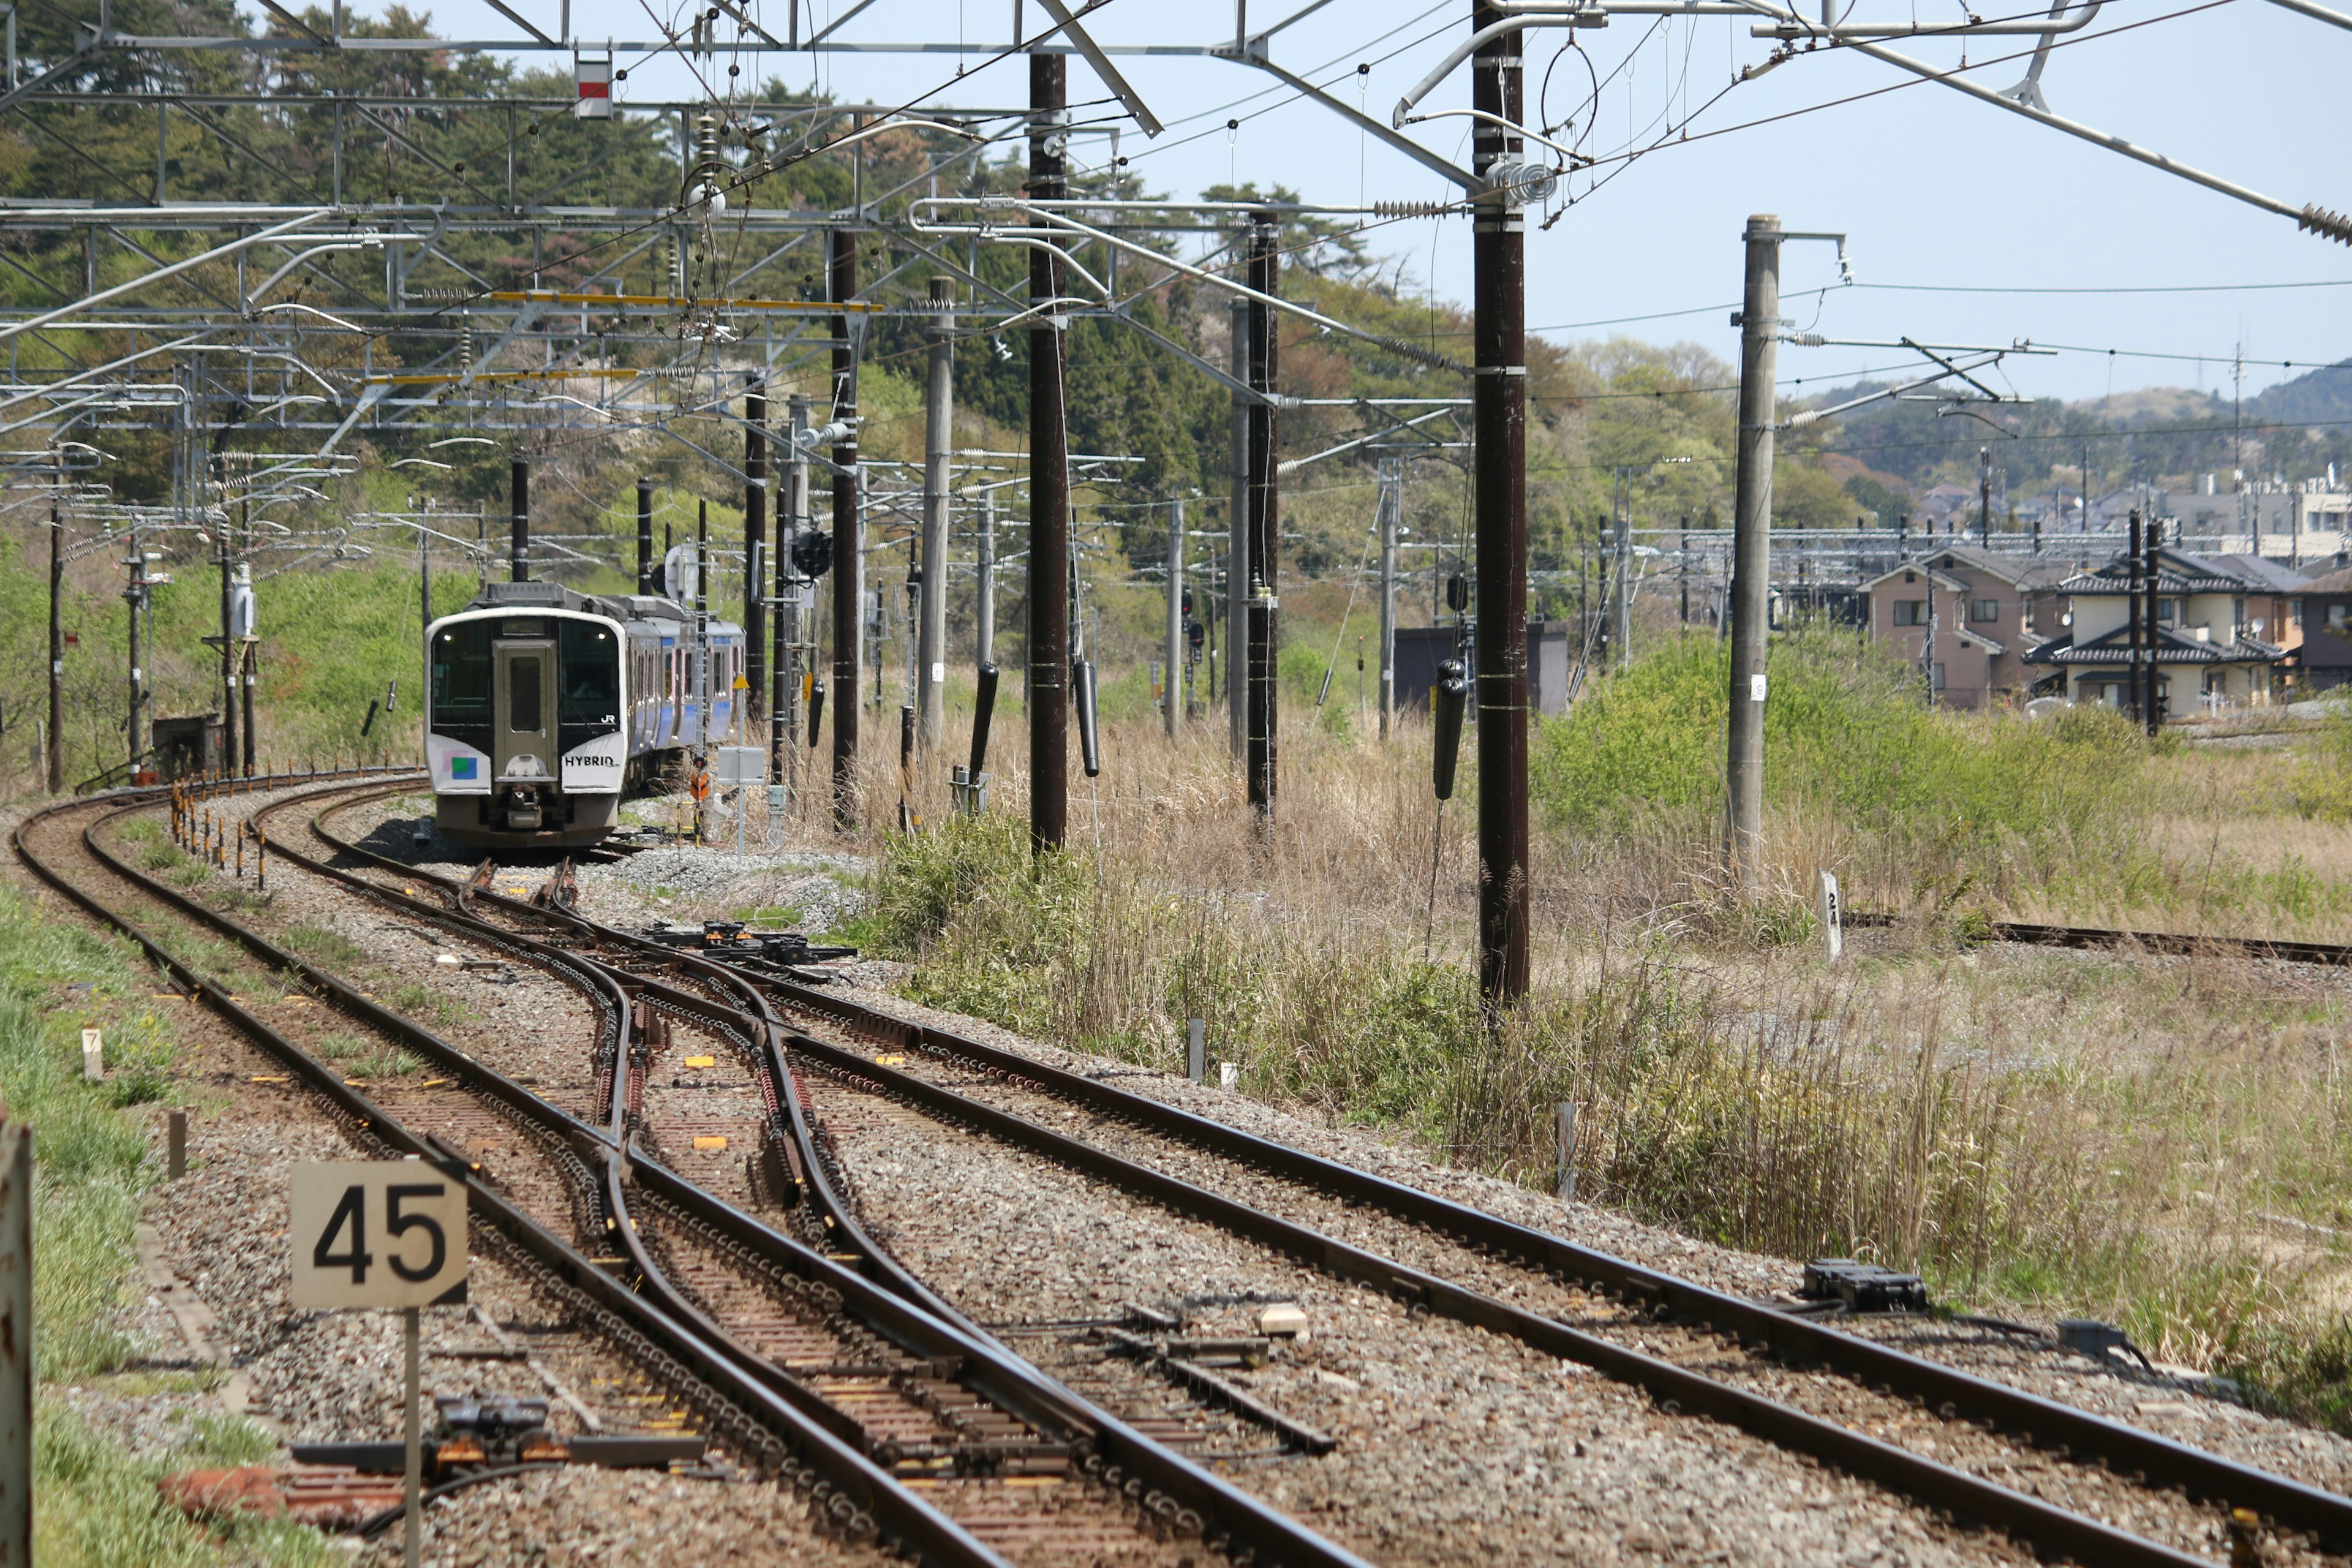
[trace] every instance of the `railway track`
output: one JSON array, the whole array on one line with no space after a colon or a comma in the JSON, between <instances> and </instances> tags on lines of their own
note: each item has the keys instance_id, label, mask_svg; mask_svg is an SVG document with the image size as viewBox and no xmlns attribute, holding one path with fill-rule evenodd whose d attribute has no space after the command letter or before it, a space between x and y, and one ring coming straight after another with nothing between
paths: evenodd
<instances>
[{"instance_id":1,"label":"railway track","mask_svg":"<svg viewBox=\"0 0 2352 1568\"><path fill-rule=\"evenodd\" d=\"M998 1141L1433 1312L1592 1367L1644 1390L1668 1412L1709 1415L1975 1522L2087 1563L2200 1563L2259 1519L2291 1559L2352 1542L2352 1503L2320 1489L1624 1261L945 1031L915 1026L841 997L658 946L580 919L475 892L500 921L539 921L617 956L640 974L666 973L688 984L646 979L655 1005L698 1018L751 1054L767 1034L804 1183L828 1235L846 1238L866 1271L952 1321L954 1310L865 1237L824 1140L805 1126L811 1106L845 1090L857 1116L889 1105ZM799 1065L815 1068L838 1088L814 1092ZM1072 1107L1093 1113L1082 1138L1068 1131ZM364 854L320 827L325 841Z\"/></svg>"},{"instance_id":2,"label":"railway track","mask_svg":"<svg viewBox=\"0 0 2352 1568\"><path fill-rule=\"evenodd\" d=\"M751 1130L775 1131L782 1109L753 1039L729 1026L734 1014L645 978L646 966L601 962L566 943L477 921L465 911L474 894L443 883L453 907L424 917L456 939L486 942L609 994L630 1026L599 1074L604 1113L601 1211L614 1265L739 1368L879 1465L983 1544L1023 1564L1181 1562L1194 1556L1196 1537L1243 1560L1309 1568L1353 1568L1357 1560L1087 1405L991 1341L982 1344L841 1265L855 1253L829 1257L771 1229L751 1212L764 1203ZM376 881L306 852L278 819L319 805L303 797L266 806L254 815L281 858L411 919L419 917L415 872L378 858ZM710 1075L723 1058L753 1079L733 1084ZM767 1105L748 1115L746 1087L764 1083ZM721 1201L699 1183L733 1184L735 1203ZM362 799L406 788L397 784L356 792ZM699 1144L719 1158L696 1170ZM343 854L348 847L323 837L316 847Z\"/></svg>"},{"instance_id":3,"label":"railway track","mask_svg":"<svg viewBox=\"0 0 2352 1568\"><path fill-rule=\"evenodd\" d=\"M2352 945L2259 938L2144 931L2017 921L1990 921L1984 929L1984 941L2086 950L2133 949L2167 956L2231 955L2251 959L2335 967L2352 965ZM1898 924L1902 917L1881 911L1850 911L1843 917L1848 926L1886 928Z\"/></svg>"},{"instance_id":4,"label":"railway track","mask_svg":"<svg viewBox=\"0 0 2352 1568\"><path fill-rule=\"evenodd\" d=\"M978 1427L1002 1449L1008 1422L990 1417L968 1385L1003 1380L1002 1368L978 1368L956 1336L887 1298L847 1304L779 1270L751 1224L682 1181L646 1181L621 1147L628 1079L619 1069L600 1073L612 1115L601 1129L547 1104L496 1070L226 916L139 869L104 842L104 828L158 804L154 793L38 812L16 834L17 853L34 873L97 917L130 933L182 988L213 1006L320 1097L361 1147L467 1160L473 1212L530 1259L544 1286L597 1326L664 1389L698 1405L713 1435L741 1455L810 1489L843 1533L926 1562L970 1567L1175 1559L1187 1520L1162 1521L1099 1486L1019 1488L1017 1476L940 1476L943 1432L950 1461L976 1457L966 1430ZM425 1059L436 1076L389 1089L333 1066L320 1003ZM612 1067L642 1058L634 1028L644 1016L605 973L551 950L508 942L526 957L568 973L597 1002L601 1053ZM747 1350L694 1300L693 1289L731 1293L755 1321L805 1331L797 1348L822 1357L797 1368ZM224 944L294 982L266 1019L249 982L241 994ZM1033 1446L1031 1468L1051 1484L1086 1458L1069 1443ZM1349 1564L1343 1553L1291 1552L1285 1563ZM1014 1385L999 1404L1038 1405L1034 1391ZM997 1469L1019 1469L1001 1452L979 1453ZM662 1268L676 1258L686 1286Z\"/></svg>"}]
</instances>

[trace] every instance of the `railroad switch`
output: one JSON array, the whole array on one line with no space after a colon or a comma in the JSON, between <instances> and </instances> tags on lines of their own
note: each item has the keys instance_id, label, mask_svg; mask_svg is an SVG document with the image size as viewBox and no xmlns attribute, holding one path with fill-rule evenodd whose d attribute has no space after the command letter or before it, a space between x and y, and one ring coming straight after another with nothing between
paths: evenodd
<instances>
[{"instance_id":1,"label":"railroad switch","mask_svg":"<svg viewBox=\"0 0 2352 1568\"><path fill-rule=\"evenodd\" d=\"M546 1430L547 1401L540 1399L468 1394L436 1396L443 1435L424 1444L425 1469L435 1484L467 1471L510 1468L519 1464L576 1463L608 1468L661 1468L700 1461L706 1440L700 1434L613 1434L562 1436ZM393 1442L335 1442L293 1445L290 1455L298 1464L346 1467L364 1474L400 1474L405 1464L404 1444Z\"/></svg>"},{"instance_id":2,"label":"railroad switch","mask_svg":"<svg viewBox=\"0 0 2352 1568\"><path fill-rule=\"evenodd\" d=\"M1929 1301L1922 1278L1846 1258L1814 1259L1806 1264L1799 1295L1808 1301L1840 1302L1853 1313L1913 1312L1928 1310Z\"/></svg>"},{"instance_id":3,"label":"railroad switch","mask_svg":"<svg viewBox=\"0 0 2352 1568\"><path fill-rule=\"evenodd\" d=\"M710 952L733 963L752 962L785 968L798 968L857 956L857 947L812 944L803 931L752 931L742 921L713 920L696 924L665 921L644 928L645 936L666 946Z\"/></svg>"},{"instance_id":4,"label":"railroad switch","mask_svg":"<svg viewBox=\"0 0 2352 1568\"><path fill-rule=\"evenodd\" d=\"M2130 1342L2125 1331L2116 1325L2095 1320L2074 1319L2057 1321L2057 1339L2063 1348L2096 1361L2112 1361L2114 1351L2122 1350L2137 1359L2145 1370L2155 1371L2149 1358Z\"/></svg>"}]
</instances>

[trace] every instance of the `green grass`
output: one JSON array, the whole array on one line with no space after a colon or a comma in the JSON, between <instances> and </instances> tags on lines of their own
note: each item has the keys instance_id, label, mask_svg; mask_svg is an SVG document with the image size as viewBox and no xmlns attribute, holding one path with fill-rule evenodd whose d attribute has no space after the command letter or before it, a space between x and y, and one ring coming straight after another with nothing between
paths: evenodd
<instances>
[{"instance_id":1,"label":"green grass","mask_svg":"<svg viewBox=\"0 0 2352 1568\"><path fill-rule=\"evenodd\" d=\"M167 1469L257 1462L276 1451L272 1439L251 1423L209 1413L195 1414L170 1453L135 1456L52 1399L49 1390L69 1383L122 1394L203 1391L208 1376L118 1372L129 1347L114 1319L129 1298L140 1196L155 1176L143 1131L123 1108L168 1094L174 1043L167 1023L147 1005L152 979L129 945L103 940L22 893L0 885L0 1093L10 1115L33 1124L36 1158L35 1341L42 1388L36 1400L36 1558L47 1568L172 1568L233 1562L312 1568L341 1560L316 1531L278 1522L243 1520L207 1530L163 1505L155 1483ZM110 1073L104 1084L80 1079L79 1029L104 1029Z\"/></svg>"},{"instance_id":2,"label":"green grass","mask_svg":"<svg viewBox=\"0 0 2352 1568\"><path fill-rule=\"evenodd\" d=\"M349 968L363 961L365 953L358 945L335 929L320 923L305 921L289 927L278 937L278 945L318 966L331 970Z\"/></svg>"}]
</instances>

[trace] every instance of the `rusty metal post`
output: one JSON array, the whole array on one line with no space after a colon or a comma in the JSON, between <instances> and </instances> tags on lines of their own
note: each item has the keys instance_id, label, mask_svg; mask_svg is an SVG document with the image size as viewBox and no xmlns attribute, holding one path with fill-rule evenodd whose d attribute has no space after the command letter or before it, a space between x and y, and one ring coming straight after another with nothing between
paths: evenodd
<instances>
[{"instance_id":1,"label":"rusty metal post","mask_svg":"<svg viewBox=\"0 0 2352 1568\"><path fill-rule=\"evenodd\" d=\"M0 1125L0 1568L31 1568L32 1557L35 1342L33 1310L33 1136L30 1125L12 1118Z\"/></svg>"}]
</instances>

